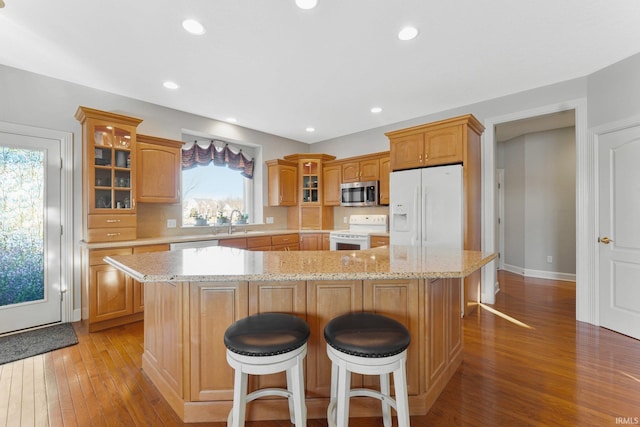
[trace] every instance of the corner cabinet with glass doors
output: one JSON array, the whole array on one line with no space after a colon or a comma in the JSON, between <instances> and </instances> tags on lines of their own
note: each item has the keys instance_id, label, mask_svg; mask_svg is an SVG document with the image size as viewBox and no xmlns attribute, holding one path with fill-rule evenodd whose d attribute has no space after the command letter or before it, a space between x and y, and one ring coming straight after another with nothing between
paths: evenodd
<instances>
[{"instance_id":1,"label":"corner cabinet with glass doors","mask_svg":"<svg viewBox=\"0 0 640 427\"><path fill-rule=\"evenodd\" d=\"M82 124L82 177L83 235L81 293L82 319L90 332L143 319L140 304L134 301L134 283L121 272L103 262L103 257L132 253L134 248L123 246L105 249L91 248L91 244L135 240L137 236L136 193L136 131L141 119L121 115L80 106L74 116Z\"/></svg>"},{"instance_id":2,"label":"corner cabinet with glass doors","mask_svg":"<svg viewBox=\"0 0 640 427\"><path fill-rule=\"evenodd\" d=\"M305 153L307 154L295 154L284 156L284 160L297 162L298 182L298 202L296 208L289 208L288 213L288 228L311 229L333 229L333 207L323 204L323 168L324 162L335 160L335 156L324 154Z\"/></svg>"}]
</instances>

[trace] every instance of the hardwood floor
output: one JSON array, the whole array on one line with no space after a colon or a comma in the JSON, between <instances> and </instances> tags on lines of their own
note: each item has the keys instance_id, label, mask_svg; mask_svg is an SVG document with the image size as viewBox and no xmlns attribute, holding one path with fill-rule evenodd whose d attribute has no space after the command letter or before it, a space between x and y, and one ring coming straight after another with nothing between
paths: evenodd
<instances>
[{"instance_id":1,"label":"hardwood floor","mask_svg":"<svg viewBox=\"0 0 640 427\"><path fill-rule=\"evenodd\" d=\"M610 426L640 423L640 341L600 328L575 321L575 284L567 282L523 278L509 273L500 273L501 292L497 296L496 304L490 307L481 306L464 320L465 338L464 362L427 415L410 418L413 426ZM179 426L183 424L141 371L142 322L89 335L80 324L75 324L79 340L78 345L0 366L0 426L107 426L118 425ZM380 418L351 419L350 427L382 426ZM247 422L248 427L289 427L287 421ZM327 420L309 420L308 427L325 427ZM210 423L214 427L224 427L224 423Z\"/></svg>"}]
</instances>

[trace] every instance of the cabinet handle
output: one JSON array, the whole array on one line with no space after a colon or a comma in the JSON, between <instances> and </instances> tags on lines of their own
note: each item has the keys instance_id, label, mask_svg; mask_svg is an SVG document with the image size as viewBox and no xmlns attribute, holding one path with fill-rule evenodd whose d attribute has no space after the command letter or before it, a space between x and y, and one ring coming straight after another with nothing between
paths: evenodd
<instances>
[{"instance_id":1,"label":"cabinet handle","mask_svg":"<svg viewBox=\"0 0 640 427\"><path fill-rule=\"evenodd\" d=\"M419 154L419 161L422 162L422 154Z\"/></svg>"},{"instance_id":2,"label":"cabinet handle","mask_svg":"<svg viewBox=\"0 0 640 427\"><path fill-rule=\"evenodd\" d=\"M107 233L106 236L109 237L115 237L120 236L121 233Z\"/></svg>"},{"instance_id":3,"label":"cabinet handle","mask_svg":"<svg viewBox=\"0 0 640 427\"><path fill-rule=\"evenodd\" d=\"M105 221L108 223L116 223L120 222L120 219L109 219Z\"/></svg>"}]
</instances>

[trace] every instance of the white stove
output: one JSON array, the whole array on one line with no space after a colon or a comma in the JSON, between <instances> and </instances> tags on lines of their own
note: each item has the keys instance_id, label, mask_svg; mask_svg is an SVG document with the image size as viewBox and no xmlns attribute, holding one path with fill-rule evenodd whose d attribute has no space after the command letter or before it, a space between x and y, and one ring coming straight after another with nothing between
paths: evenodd
<instances>
[{"instance_id":1,"label":"white stove","mask_svg":"<svg viewBox=\"0 0 640 427\"><path fill-rule=\"evenodd\" d=\"M388 231L388 215L351 215L349 219L349 230L338 230L330 232L330 250L358 250L370 248L370 234L375 233L384 233Z\"/></svg>"}]
</instances>

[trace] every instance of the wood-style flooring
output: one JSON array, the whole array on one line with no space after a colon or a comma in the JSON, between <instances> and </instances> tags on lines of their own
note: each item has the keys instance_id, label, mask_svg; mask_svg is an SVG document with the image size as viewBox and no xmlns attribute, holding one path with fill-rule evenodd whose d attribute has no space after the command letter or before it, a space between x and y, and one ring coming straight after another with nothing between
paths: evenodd
<instances>
[{"instance_id":1,"label":"wood-style flooring","mask_svg":"<svg viewBox=\"0 0 640 427\"><path fill-rule=\"evenodd\" d=\"M600 328L575 321L575 284L570 282L523 278L513 274L500 272L501 291L492 307L481 306L464 320L465 343L464 362L427 415L410 418L413 426L612 426L640 424L640 341ZM183 425L141 370L143 331L142 324L138 323L89 335L80 324L75 324L79 340L78 345L0 366L0 426L179 426ZM382 426L380 418L351 419L350 427ZM248 427L278 427L291 426L288 421L247 422ZM326 420L309 420L308 427L327 426ZM224 423L210 423L215 427L224 427Z\"/></svg>"}]
</instances>

